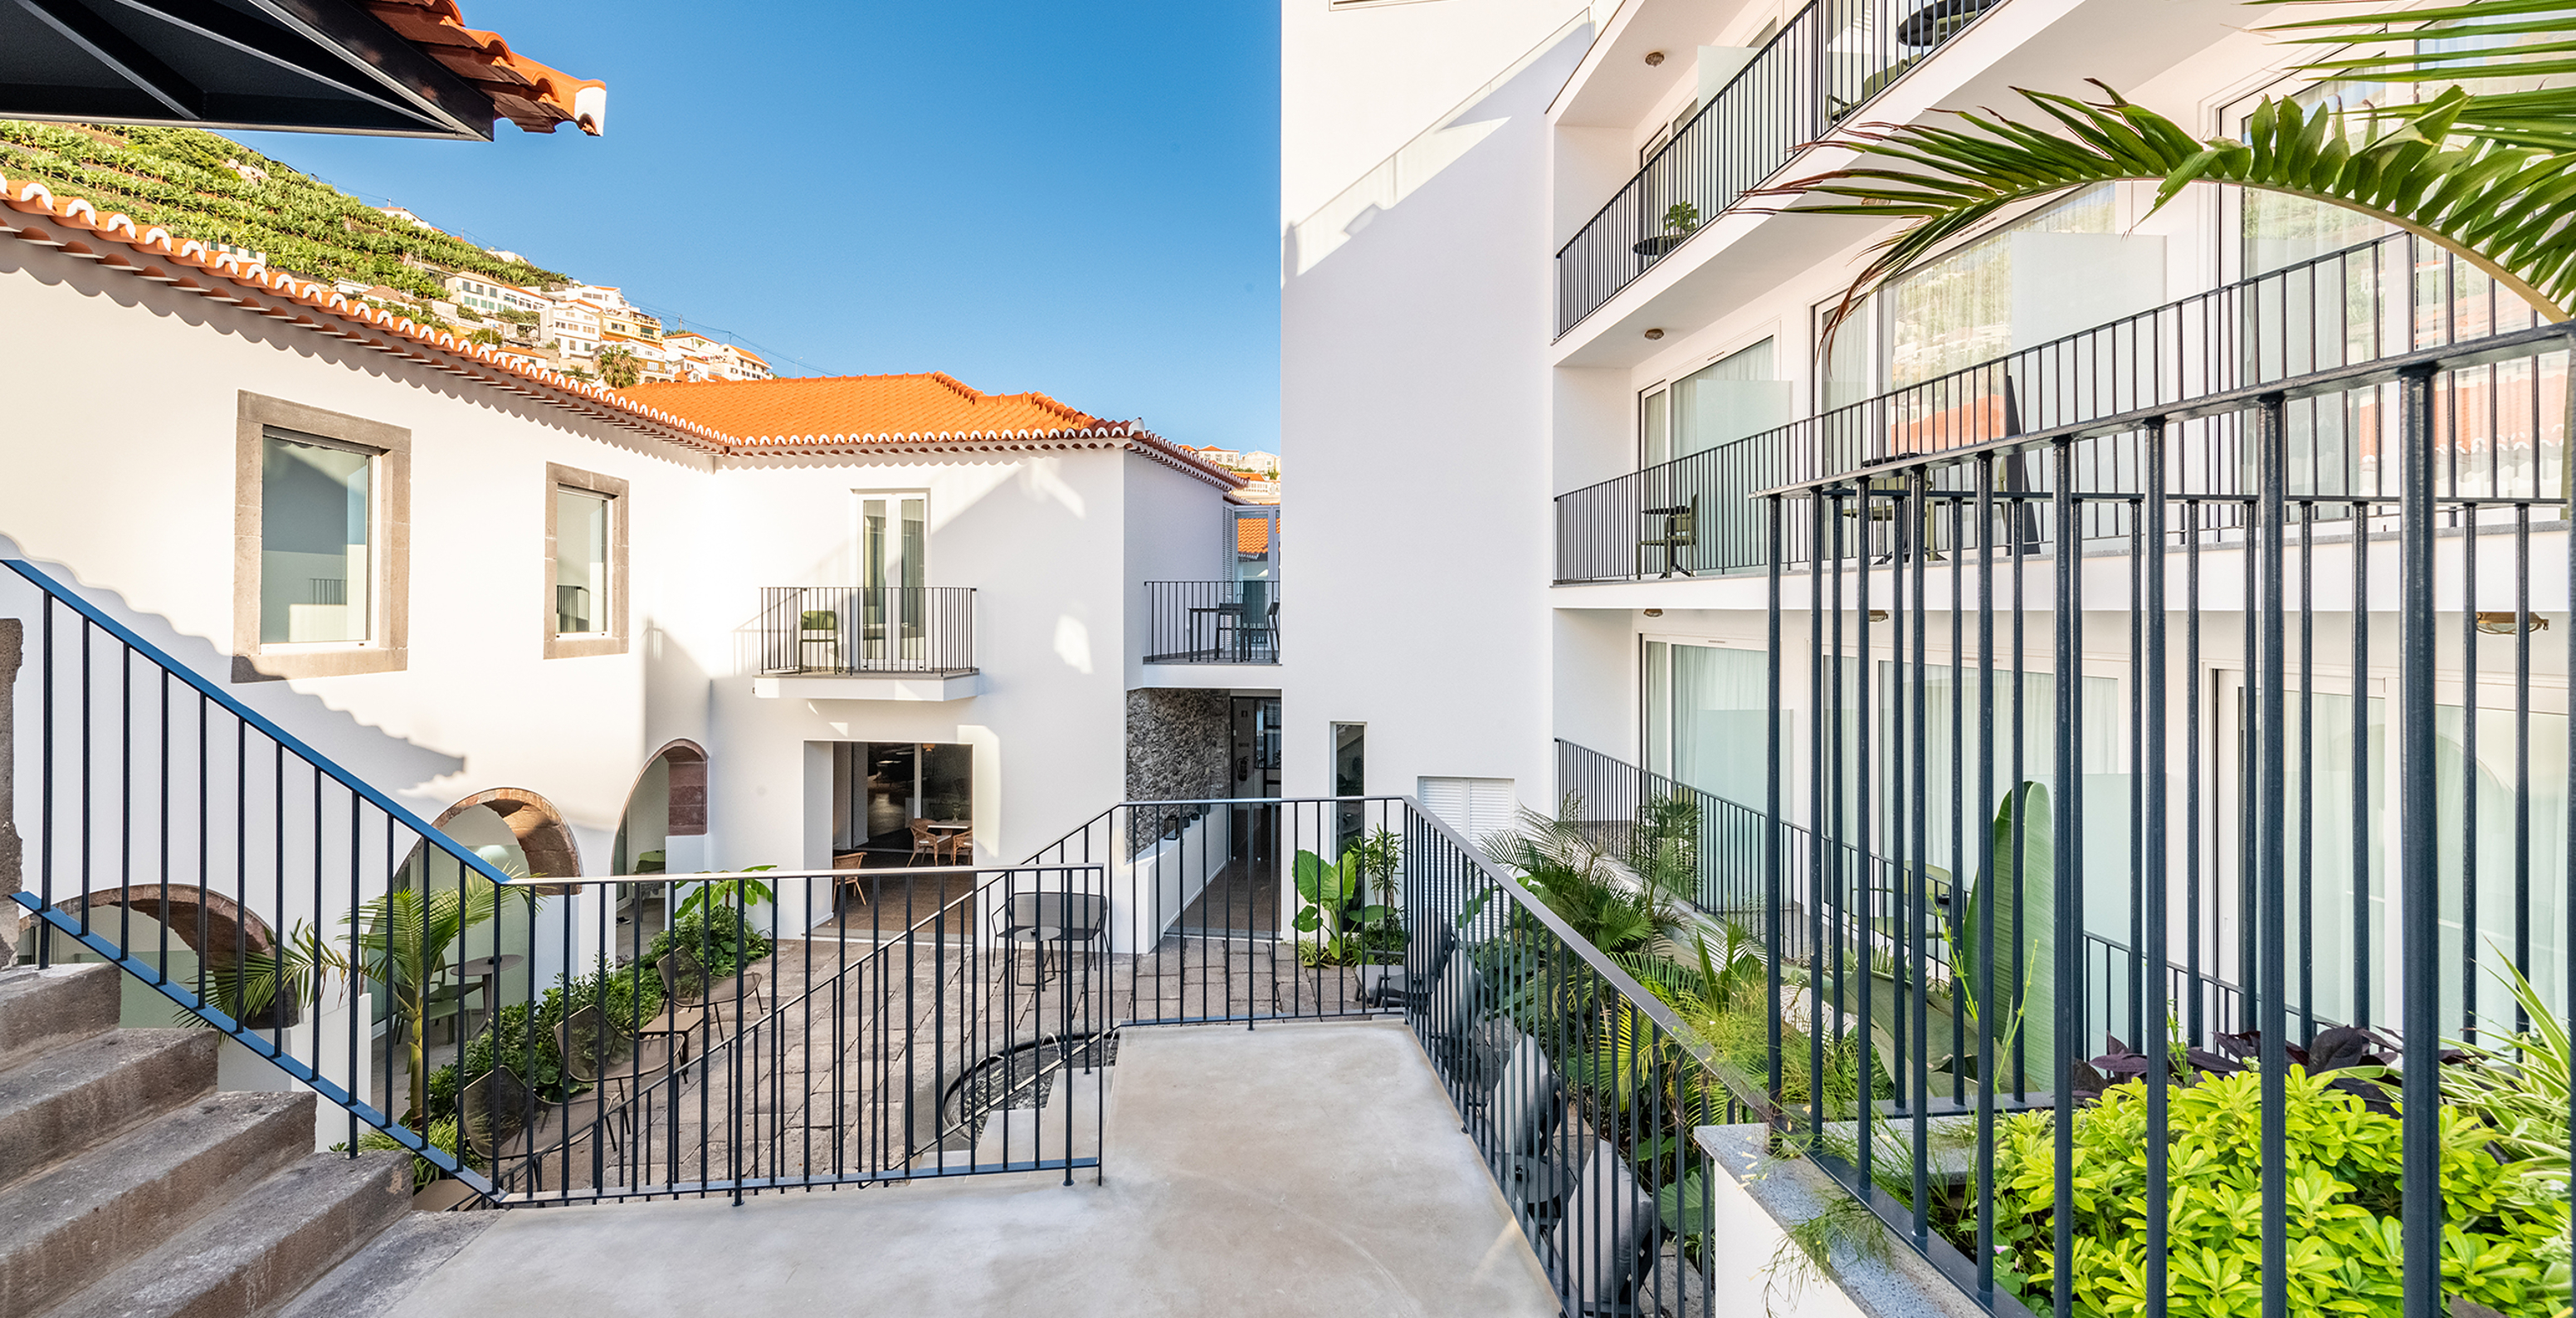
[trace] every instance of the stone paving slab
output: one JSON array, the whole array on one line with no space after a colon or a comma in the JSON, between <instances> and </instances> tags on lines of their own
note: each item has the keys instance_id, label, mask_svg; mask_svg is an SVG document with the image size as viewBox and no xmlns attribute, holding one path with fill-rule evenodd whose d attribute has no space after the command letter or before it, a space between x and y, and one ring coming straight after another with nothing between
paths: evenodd
<instances>
[{"instance_id":1,"label":"stone paving slab","mask_svg":"<svg viewBox=\"0 0 2576 1318\"><path fill-rule=\"evenodd\" d=\"M587 1315L686 1318L712 1313L1000 1314L1041 1312L1066 1318L1339 1313L1534 1318L1559 1312L1550 1287L1409 1032L1391 1022L1127 1029L1110 1095L1102 1182L1062 1186L1060 1177L966 1177L926 1184L755 1197L739 1208L720 1200L511 1211L420 1282L394 1311L394 1318L582 1318Z\"/></svg>"}]
</instances>

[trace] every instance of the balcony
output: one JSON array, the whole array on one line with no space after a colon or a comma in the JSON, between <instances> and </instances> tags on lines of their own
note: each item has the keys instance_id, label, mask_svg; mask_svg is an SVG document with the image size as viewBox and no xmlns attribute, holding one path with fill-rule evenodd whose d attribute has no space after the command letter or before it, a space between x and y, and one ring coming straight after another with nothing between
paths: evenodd
<instances>
[{"instance_id":1,"label":"balcony","mask_svg":"<svg viewBox=\"0 0 2576 1318\"><path fill-rule=\"evenodd\" d=\"M2251 490L2245 419L2255 393L2299 377L2533 332L2531 311L2483 274L2430 244L2399 234L2337 251L1557 497L1557 584L1671 579L1759 572L1770 562L1762 491L1946 453L1962 453L2055 428L2090 429L2078 452L2079 480L2087 490L2133 475L2142 456L2129 419L2172 415L2171 461L2187 465L2195 494L2240 499ZM2529 484L2534 446L2512 437L2541 427L2541 376L2529 365L2503 372L2479 364L2445 373L2440 391L2497 411L2465 457L2471 477ZM2304 404L2292 410L2294 462L2309 488L2321 491L2378 479L2380 450L2352 415ZM1871 505L1866 533L1837 518L1824 529L1797 521L1782 528L1782 566L1808 563L1818 537L1922 539L1937 546L1957 536L1946 524L1899 527L1892 504ZM1997 468L1998 498L2024 499L2047 486L2028 459L2014 459ZM2095 518L2085 533L2104 534L2110 523ZM2213 502L2211 517L2242 524Z\"/></svg>"},{"instance_id":2,"label":"balcony","mask_svg":"<svg viewBox=\"0 0 2576 1318\"><path fill-rule=\"evenodd\" d=\"M757 623L761 662L754 692L762 697L926 701L955 700L977 694L982 687L974 653L974 589L957 587L763 587Z\"/></svg>"},{"instance_id":3,"label":"balcony","mask_svg":"<svg viewBox=\"0 0 2576 1318\"><path fill-rule=\"evenodd\" d=\"M2565 972L2567 854L2533 839L2568 818L2564 618L2568 557L2568 326L2469 320L2478 286L2407 259L2431 298L2377 300L2360 281L2319 278L2285 341L2317 348L2314 361L2264 361L2271 335L2090 377L2103 394L2040 426L1975 422L1939 437L1872 416L1858 450L1818 450L1819 474L1760 491L1768 544L1802 527L1808 579L1765 583L1774 623L1757 877L1769 912L1797 911L1806 928L1765 927L1769 967L1802 990L1772 998L1752 1025L1778 1020L1759 1083L1773 1095L1813 1078L1775 1121L1926 1262L1997 1313L2105 1310L2106 1276L2184 1312L2186 1264L2239 1270L2244 1311L2317 1312L2294 1268L2303 1223L2332 1220L2375 1242L2373 1312L2441 1312L2447 1259L2471 1253L2537 1278L2539 1255L2445 1193L2444 1131L2485 1131L2540 1036L2562 1039L2575 989ZM2561 1087L2545 1103L2546 1140L2478 1165L2515 1186L2564 1166L2568 1102ZM2450 1312L2531 1313L2556 1303L2523 1281L2448 1283ZM2295 1134L2313 1111L2389 1153L2364 1177ZM2247 1169L2234 1222L2194 1215L2230 1164ZM2208 327L2252 327L2252 309L2220 299ZM2064 1212L2079 1174L2103 1211ZM2146 369L2179 364L2225 368L2200 381ZM1874 860L1860 877L1832 859L1846 849ZM2553 1179L2546 1231L2568 1222ZM2337 1278L2318 1294L2371 1294ZM2048 1110L2047 1127L2001 1115Z\"/></svg>"},{"instance_id":4,"label":"balcony","mask_svg":"<svg viewBox=\"0 0 2576 1318\"><path fill-rule=\"evenodd\" d=\"M1143 662L1151 664L1244 664L1277 665L1280 661L1280 583L1275 580L1245 581L1165 581L1145 583L1149 636Z\"/></svg>"},{"instance_id":5,"label":"balcony","mask_svg":"<svg viewBox=\"0 0 2576 1318\"><path fill-rule=\"evenodd\" d=\"M1902 74L2002 0L1815 0L1793 18L1730 79L1557 254L1557 334L1565 334L1799 154L1876 97Z\"/></svg>"}]
</instances>

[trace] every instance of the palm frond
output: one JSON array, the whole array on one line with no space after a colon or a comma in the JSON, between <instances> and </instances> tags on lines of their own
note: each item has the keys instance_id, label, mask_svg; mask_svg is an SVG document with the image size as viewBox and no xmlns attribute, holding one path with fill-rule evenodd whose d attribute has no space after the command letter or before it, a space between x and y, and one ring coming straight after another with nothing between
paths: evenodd
<instances>
[{"instance_id":1,"label":"palm frond","mask_svg":"<svg viewBox=\"0 0 2576 1318\"><path fill-rule=\"evenodd\" d=\"M2542 77L2576 73L2576 3L2569 0L2478 0L2474 3L2411 10L2395 9L2292 20L2257 29L2301 43L2357 52L2304 63L2300 70L2351 79L2398 83L2445 83L2499 76ZM2346 4L2349 0L2246 0L2263 6ZM2445 48L2424 49L2429 40Z\"/></svg>"},{"instance_id":2,"label":"palm frond","mask_svg":"<svg viewBox=\"0 0 2576 1318\"><path fill-rule=\"evenodd\" d=\"M2552 320L2565 320L2576 289L2576 154L2458 133L2474 98L2454 87L2392 123L2267 98L2248 119L2245 138L2194 139L2181 126L2104 88L2101 102L2030 90L2017 92L2057 128L2032 127L1991 111L1954 113L1946 123L1866 125L1837 140L1860 155L1858 163L1763 190L1802 201L1795 212L1902 220L1904 225L1878 245L1825 326L1828 337L1874 289L1989 222L2110 181L2153 182L2159 210L2195 182L2219 183L2321 201L2374 216L2435 243L2489 274Z\"/></svg>"}]
</instances>

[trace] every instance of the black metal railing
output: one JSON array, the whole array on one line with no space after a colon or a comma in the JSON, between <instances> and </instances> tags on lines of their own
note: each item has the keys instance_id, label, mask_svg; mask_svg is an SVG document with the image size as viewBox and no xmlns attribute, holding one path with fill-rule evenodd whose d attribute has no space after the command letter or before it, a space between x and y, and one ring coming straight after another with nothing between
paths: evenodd
<instances>
[{"instance_id":1,"label":"black metal railing","mask_svg":"<svg viewBox=\"0 0 2576 1318\"><path fill-rule=\"evenodd\" d=\"M349 1144L371 1136L483 1191L491 1186L400 1116L410 1107L369 1050L374 1027L352 996L321 991L334 967L371 966L411 952L384 939L385 921L352 916L396 874L438 873L449 891L473 884L486 893L513 879L32 564L0 559L0 617L23 629L25 663L5 692L18 751L9 771L28 861L23 888L6 894L35 917L28 930L33 961L109 960L169 1001L173 1021L209 1026L345 1112ZM487 900L475 926L412 959L438 972L496 951ZM388 1000L400 989L378 974L368 990Z\"/></svg>"},{"instance_id":2,"label":"black metal railing","mask_svg":"<svg viewBox=\"0 0 2576 1318\"><path fill-rule=\"evenodd\" d=\"M764 587L761 591L758 625L761 669L764 674L969 673L976 671L974 639L975 589L959 587Z\"/></svg>"},{"instance_id":3,"label":"black metal railing","mask_svg":"<svg viewBox=\"0 0 2576 1318\"><path fill-rule=\"evenodd\" d=\"M643 1028L615 1018L561 1036L565 1056L578 1062L580 1091L531 1105L523 1135L480 1166L513 1205L761 1194L1000 1172L1098 1170L1106 1101L1116 1059L1116 1014L1102 932L1113 897L1102 865L1023 865L752 873L675 879L663 892L702 892L706 883L758 882L770 891L766 903L718 905L763 955L698 994L698 1006L664 1006ZM647 889L623 882L586 885L602 899L584 909L613 917ZM619 946L620 983L638 982L653 966ZM589 933L614 945L634 942L621 920Z\"/></svg>"},{"instance_id":4,"label":"black metal railing","mask_svg":"<svg viewBox=\"0 0 2576 1318\"><path fill-rule=\"evenodd\" d=\"M2102 426L2078 448L2077 477L2089 489L2135 481L2142 455L2126 418L2191 412L2167 437L2172 488L2222 496L2250 491L2250 455L2236 408L2202 414L2202 402L2318 374L2535 332L2533 312L2472 265L2402 233L2323 256L1557 497L1557 582L1564 583L1751 572L1768 564L1761 491L1861 473L1916 456L1965 450L2064 427ZM2471 416L2460 446L2446 456L2445 477L2495 493L2532 492L2562 443L2551 399L2563 388L2564 362L2553 359L2502 369L2474 360L2445 372L2436 390ZM2369 440L2366 399L2340 406L2310 405L2293 411L2290 461L2300 488L2379 494L2379 448ZM2044 490L2047 472L2017 461L1998 475L2008 495ZM1805 563L1816 553L1802 524L1783 537L1788 562Z\"/></svg>"},{"instance_id":5,"label":"black metal railing","mask_svg":"<svg viewBox=\"0 0 2576 1318\"><path fill-rule=\"evenodd\" d=\"M1143 661L1149 663L1234 663L1275 664L1280 662L1280 582L1276 580L1243 581L1145 581L1148 634Z\"/></svg>"},{"instance_id":6,"label":"black metal railing","mask_svg":"<svg viewBox=\"0 0 2576 1318\"><path fill-rule=\"evenodd\" d=\"M2566 1017L2576 992L2569 899L2576 828L2570 717L2557 684L2576 656L2540 639L2575 584L2563 535L2533 529L2566 516L2564 469L2480 462L2499 426L2491 382L2519 371L2535 396L2527 445L2567 425L2566 327L2549 327L2276 378L2164 412L2068 424L1765 494L1771 636L1767 883L1808 922L1802 953L1774 934L1789 979L1838 1018L1792 1039L1767 1082L1772 1092L1843 1063L1842 1028L1869 1042L1872 1101L1783 1103L1779 1125L1973 1300L1992 1310L2189 1312L2213 1267L2237 1278L2243 1306L2295 1313L2330 1293L2380 1313L2532 1312L2563 1303L2543 1276L2568 1245ZM2180 478L2176 437L2221 417L2243 438L2241 484L2216 493ZM2479 1172L2530 1207L2486 1212L2459 1197L2444 1159L2507 1126L2530 1140L2475 1153ZM2366 1273L2317 1274L2312 1235L2333 1219L2373 1240ZM2332 416L2365 464L2304 470L2295 454ZM1845 844L1889 861L1893 891L1849 883L1818 851ZM1794 587L1777 567L1797 524L1827 552ZM2349 1164L2299 1134L2320 1120L2378 1151ZM2244 1203L2225 1226L2189 1208L2224 1182ZM2116 438L2136 462L2088 472L2083 446ZM2496 1272L2444 1275L2463 1249L2494 1260ZM1801 869L1787 825L1795 818L1817 834Z\"/></svg>"},{"instance_id":7,"label":"black metal railing","mask_svg":"<svg viewBox=\"0 0 2576 1318\"><path fill-rule=\"evenodd\" d=\"M1106 812L1032 858L1039 863L1102 864L1123 902L1113 902L1110 985L1118 1020L1141 1024L1400 1015L1413 1029L1568 1313L1714 1314L1709 1237L1715 1171L1691 1135L1699 1126L1756 1119L1743 1096L1759 1093L1758 1068L1742 1071L1732 1089L1707 1044L1665 1004L1442 821L1405 798L1129 802ZM1750 986L1736 1009L1759 1006Z\"/></svg>"},{"instance_id":8,"label":"black metal railing","mask_svg":"<svg viewBox=\"0 0 2576 1318\"><path fill-rule=\"evenodd\" d=\"M1816 0L1800 10L1720 89L1556 255L1557 333L1564 334L1840 123L1879 95L1894 80L2000 0Z\"/></svg>"},{"instance_id":9,"label":"black metal railing","mask_svg":"<svg viewBox=\"0 0 2576 1318\"><path fill-rule=\"evenodd\" d=\"M1669 802L1685 811L1690 822L1685 837L1699 874L1694 902L1702 911L1722 919L1757 922L1767 910L1767 821L1762 809L1726 799L1560 738L1556 743L1558 792L1579 810L1581 819L1614 855L1624 850L1626 838L1658 803ZM1811 840L1805 829L1789 826L1789 846L1802 857ZM1878 877L1870 882L1885 887L1890 872L1882 859L1867 866ZM1859 866L1863 859L1846 848L1846 864Z\"/></svg>"}]
</instances>

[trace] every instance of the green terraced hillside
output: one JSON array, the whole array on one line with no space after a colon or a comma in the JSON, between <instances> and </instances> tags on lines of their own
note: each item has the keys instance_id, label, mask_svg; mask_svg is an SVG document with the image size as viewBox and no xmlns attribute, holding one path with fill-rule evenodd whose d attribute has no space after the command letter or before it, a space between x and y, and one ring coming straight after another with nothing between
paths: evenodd
<instances>
[{"instance_id":1,"label":"green terraced hillside","mask_svg":"<svg viewBox=\"0 0 2576 1318\"><path fill-rule=\"evenodd\" d=\"M564 276L526 264L502 260L469 241L411 225L231 140L198 129L55 124L0 120L0 178L41 180L57 197L87 198L103 212L123 211L139 224L159 224L188 237L265 252L271 268L321 280L352 280L399 289L424 299L439 295L443 271L469 271L536 288L564 281Z\"/></svg>"}]
</instances>

